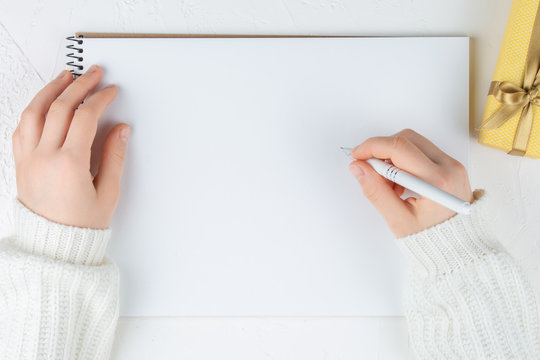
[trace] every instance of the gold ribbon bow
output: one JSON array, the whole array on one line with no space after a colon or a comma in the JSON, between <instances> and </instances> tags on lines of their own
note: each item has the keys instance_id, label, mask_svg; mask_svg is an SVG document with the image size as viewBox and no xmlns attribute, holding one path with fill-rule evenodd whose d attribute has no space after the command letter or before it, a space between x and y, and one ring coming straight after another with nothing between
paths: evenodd
<instances>
[{"instance_id":1,"label":"gold ribbon bow","mask_svg":"<svg viewBox=\"0 0 540 360\"><path fill-rule=\"evenodd\" d=\"M493 81L490 86L489 95L493 95L498 101L502 103L502 107L492 114L489 118L485 120L477 130L493 129L498 128L509 120L515 115L521 111L521 115L519 120L514 139L512 149L508 154L520 156L524 155L527 149L533 124L534 116L533 105L540 105L540 14L540 5L537 11L527 55L525 67L523 83L521 87L508 81Z\"/></svg>"}]
</instances>

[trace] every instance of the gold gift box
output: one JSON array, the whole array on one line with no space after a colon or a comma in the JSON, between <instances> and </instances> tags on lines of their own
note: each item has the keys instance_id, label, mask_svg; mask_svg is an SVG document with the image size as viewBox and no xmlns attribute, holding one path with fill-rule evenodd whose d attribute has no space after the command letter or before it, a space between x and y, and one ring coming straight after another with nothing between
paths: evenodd
<instances>
[{"instance_id":1,"label":"gold gift box","mask_svg":"<svg viewBox=\"0 0 540 360\"><path fill-rule=\"evenodd\" d=\"M539 0L514 0L512 6L498 58L481 126L478 141L482 144L500 149L512 155L525 156L532 158L540 158L540 99L532 82L536 85L539 78L537 74L540 61L540 46L534 45L540 41L530 41L533 36L538 40L540 33L540 20L535 22L539 8ZM494 95L494 85L501 85L498 95ZM524 80L526 70L529 74L528 81ZM494 117L499 117L498 121L492 121ZM525 82L532 83L528 87Z\"/></svg>"}]
</instances>

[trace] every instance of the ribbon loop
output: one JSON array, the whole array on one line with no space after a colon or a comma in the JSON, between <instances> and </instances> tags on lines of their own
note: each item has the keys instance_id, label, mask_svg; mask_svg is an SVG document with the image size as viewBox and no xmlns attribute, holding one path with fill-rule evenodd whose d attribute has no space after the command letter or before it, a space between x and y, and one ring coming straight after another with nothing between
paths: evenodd
<instances>
[{"instance_id":1,"label":"ribbon loop","mask_svg":"<svg viewBox=\"0 0 540 360\"><path fill-rule=\"evenodd\" d=\"M507 82L502 82L497 86L495 86L493 96L500 102L507 105L513 105L524 104L528 99L527 92L526 94L525 90L514 84Z\"/></svg>"}]
</instances>

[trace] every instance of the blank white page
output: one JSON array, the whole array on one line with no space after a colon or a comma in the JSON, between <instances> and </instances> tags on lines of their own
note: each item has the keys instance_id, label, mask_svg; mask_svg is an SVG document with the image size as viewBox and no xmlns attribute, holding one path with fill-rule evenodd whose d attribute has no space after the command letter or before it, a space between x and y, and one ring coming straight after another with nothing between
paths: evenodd
<instances>
[{"instance_id":1,"label":"blank white page","mask_svg":"<svg viewBox=\"0 0 540 360\"><path fill-rule=\"evenodd\" d=\"M382 217L363 195L360 186L347 169L349 161L339 146L354 146L371 136L392 134L406 127L423 134L467 167L468 160L468 38L262 38L84 39L83 67L95 63L104 67L104 84L115 83L120 87L118 97L102 118L93 156L98 156L104 133L116 122L128 122L132 128L119 205L111 226L114 232L106 254L119 265L121 274L121 316L403 316L402 301L407 265Z\"/></svg>"}]
</instances>

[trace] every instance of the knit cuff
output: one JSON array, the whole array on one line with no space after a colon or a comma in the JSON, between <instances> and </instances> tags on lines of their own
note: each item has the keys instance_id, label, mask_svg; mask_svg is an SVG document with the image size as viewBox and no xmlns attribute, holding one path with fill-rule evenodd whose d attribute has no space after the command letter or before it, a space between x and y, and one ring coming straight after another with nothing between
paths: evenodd
<instances>
[{"instance_id":1,"label":"knit cuff","mask_svg":"<svg viewBox=\"0 0 540 360\"><path fill-rule=\"evenodd\" d=\"M16 237L15 238L15 246L21 250L36 255L46 256L56 260L75 264L88 265L98 265L102 263L106 247L111 233L110 229L98 230L100 229L83 228L65 225L50 221L39 215L33 212L16 199L14 205L14 213Z\"/></svg>"},{"instance_id":2,"label":"knit cuff","mask_svg":"<svg viewBox=\"0 0 540 360\"><path fill-rule=\"evenodd\" d=\"M474 192L474 200L471 206L471 211L469 215L457 214L443 222L414 234L396 239L398 246L412 259L414 268L428 276L442 275L460 269L486 254L499 251L498 244L489 230L486 220L487 200L485 191L477 188Z\"/></svg>"}]
</instances>

